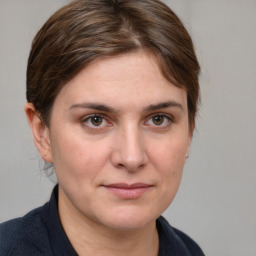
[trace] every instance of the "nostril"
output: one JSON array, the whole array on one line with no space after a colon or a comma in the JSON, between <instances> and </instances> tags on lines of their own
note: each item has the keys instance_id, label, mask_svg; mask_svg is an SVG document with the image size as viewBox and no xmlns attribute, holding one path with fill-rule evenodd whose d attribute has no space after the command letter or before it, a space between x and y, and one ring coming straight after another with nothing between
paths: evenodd
<instances>
[{"instance_id":1,"label":"nostril","mask_svg":"<svg viewBox=\"0 0 256 256\"><path fill-rule=\"evenodd\" d=\"M125 168L124 164L118 163L116 166L119 168Z\"/></svg>"},{"instance_id":2,"label":"nostril","mask_svg":"<svg viewBox=\"0 0 256 256\"><path fill-rule=\"evenodd\" d=\"M114 165L117 168L121 170L121 169L125 170L129 172L135 172L140 170L143 169L146 164L146 161L143 161L142 158L139 162L138 160L134 161L127 161L127 158L126 161L123 160L119 162L115 162Z\"/></svg>"}]
</instances>

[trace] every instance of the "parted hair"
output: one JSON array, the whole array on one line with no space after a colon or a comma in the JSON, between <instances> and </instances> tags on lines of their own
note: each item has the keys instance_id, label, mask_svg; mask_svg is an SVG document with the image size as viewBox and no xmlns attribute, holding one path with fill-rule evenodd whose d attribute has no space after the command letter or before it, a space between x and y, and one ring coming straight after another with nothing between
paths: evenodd
<instances>
[{"instance_id":1,"label":"parted hair","mask_svg":"<svg viewBox=\"0 0 256 256\"><path fill-rule=\"evenodd\" d=\"M176 86L183 88L187 91L188 112L190 125L194 128L199 99L199 84L198 79L200 68L191 38L181 21L171 9L163 3L157 0L76 0L63 7L50 17L34 38L27 66L27 88L26 93L27 101L32 103L45 125L50 126L50 118L52 106L56 97L63 86L89 64L93 61L105 57L109 57L140 50L151 51L157 58L160 69L164 77Z\"/></svg>"}]
</instances>

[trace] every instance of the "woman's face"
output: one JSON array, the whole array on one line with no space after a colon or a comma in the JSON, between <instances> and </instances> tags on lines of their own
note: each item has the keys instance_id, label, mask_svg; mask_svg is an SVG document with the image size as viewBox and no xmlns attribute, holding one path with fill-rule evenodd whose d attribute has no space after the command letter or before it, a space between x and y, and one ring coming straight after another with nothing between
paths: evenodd
<instances>
[{"instance_id":1,"label":"woman's face","mask_svg":"<svg viewBox=\"0 0 256 256\"><path fill-rule=\"evenodd\" d=\"M74 215L80 216L86 221L110 228L119 229L130 229L139 228L153 222L171 203L179 187L186 155L189 149L191 134L189 127L186 94L185 90L174 86L162 76L154 56L147 53L139 52L115 57L107 58L96 61L84 69L61 89L54 103L51 116L49 134L50 148L47 154L54 164L59 183L59 200L69 207Z\"/></svg>"}]
</instances>

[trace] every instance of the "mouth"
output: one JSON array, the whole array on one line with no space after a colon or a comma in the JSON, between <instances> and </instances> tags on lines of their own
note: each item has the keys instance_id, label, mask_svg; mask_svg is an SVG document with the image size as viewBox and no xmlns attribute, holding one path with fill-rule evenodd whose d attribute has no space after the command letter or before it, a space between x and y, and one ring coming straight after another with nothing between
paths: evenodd
<instances>
[{"instance_id":1,"label":"mouth","mask_svg":"<svg viewBox=\"0 0 256 256\"><path fill-rule=\"evenodd\" d=\"M132 184L120 183L117 183L113 184L103 185L104 188L111 193L116 196L122 199L137 199L147 192L152 189L153 185L144 183L136 183Z\"/></svg>"}]
</instances>

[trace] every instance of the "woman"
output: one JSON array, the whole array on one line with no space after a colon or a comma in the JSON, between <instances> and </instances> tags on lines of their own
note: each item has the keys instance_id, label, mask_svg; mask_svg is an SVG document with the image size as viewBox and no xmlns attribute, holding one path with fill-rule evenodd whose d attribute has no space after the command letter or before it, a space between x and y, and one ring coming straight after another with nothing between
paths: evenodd
<instances>
[{"instance_id":1,"label":"woman","mask_svg":"<svg viewBox=\"0 0 256 256\"><path fill-rule=\"evenodd\" d=\"M25 110L35 143L44 161L53 167L58 179L58 185L54 188L50 201L42 207L34 210L23 217L1 224L0 230L1 234L0 250L2 255L130 255L203 255L202 251L194 241L182 232L170 226L161 215L172 201L179 187L183 168L188 156L194 127L199 95L198 77L200 68L195 55L191 39L178 17L163 3L153 0L79 0L72 2L58 11L48 20L35 37L28 62L27 75L27 102Z\"/></svg>"}]
</instances>

